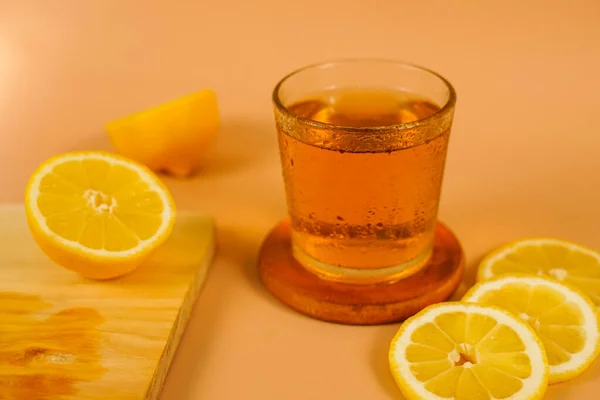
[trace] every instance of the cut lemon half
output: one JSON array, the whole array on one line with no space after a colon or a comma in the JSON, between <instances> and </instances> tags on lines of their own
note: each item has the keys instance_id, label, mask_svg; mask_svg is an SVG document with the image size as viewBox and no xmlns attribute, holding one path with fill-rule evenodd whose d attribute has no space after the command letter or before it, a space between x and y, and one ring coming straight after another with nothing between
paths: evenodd
<instances>
[{"instance_id":1,"label":"cut lemon half","mask_svg":"<svg viewBox=\"0 0 600 400\"><path fill-rule=\"evenodd\" d=\"M514 399L522 400L541 399L547 387L548 365L542 344L531 327L508 312L497 307L455 302L450 302L429 306L404 322L391 343L389 355L390 369L404 396L410 399L439 400L443 399L466 400Z\"/></svg>"},{"instance_id":2,"label":"cut lemon half","mask_svg":"<svg viewBox=\"0 0 600 400\"><path fill-rule=\"evenodd\" d=\"M531 238L515 241L507 244L492 252L483 259L479 266L477 276L478 280L484 280L505 274L522 273L532 274L541 276L546 275L567 283L578 288L588 296L596 305L600 307L600 253L580 245L568 241L550 238Z\"/></svg>"},{"instance_id":3,"label":"cut lemon half","mask_svg":"<svg viewBox=\"0 0 600 400\"><path fill-rule=\"evenodd\" d=\"M463 298L462 301L500 306L518 316L530 325L537 333L545 347L549 364L549 383L556 383L571 379L583 372L594 361L600 349L598 318L595 305L576 289L549 278L525 275L515 275L502 277L476 284Z\"/></svg>"},{"instance_id":4,"label":"cut lemon half","mask_svg":"<svg viewBox=\"0 0 600 400\"><path fill-rule=\"evenodd\" d=\"M25 205L28 223L34 238L43 251L56 263L90 278L105 279L116 277L132 271L158 246L166 240L172 230L176 213L173 199L164 185L149 169L121 156L102 152L72 152L53 157L40 165L30 178L25 195Z\"/></svg>"},{"instance_id":5,"label":"cut lemon half","mask_svg":"<svg viewBox=\"0 0 600 400\"><path fill-rule=\"evenodd\" d=\"M113 145L117 152L147 166L154 171L164 172L180 177L191 176L197 168L208 162L208 154L216 139L220 122L218 103L216 94L213 90L205 89L167 102L156 106L109 122L106 126L106 130Z\"/></svg>"}]
</instances>

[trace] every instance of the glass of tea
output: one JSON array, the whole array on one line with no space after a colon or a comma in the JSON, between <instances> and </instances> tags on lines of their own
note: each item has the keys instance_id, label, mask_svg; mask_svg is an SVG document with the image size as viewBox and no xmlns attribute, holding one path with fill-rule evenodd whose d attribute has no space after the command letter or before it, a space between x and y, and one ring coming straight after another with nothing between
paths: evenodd
<instances>
[{"instance_id":1,"label":"glass of tea","mask_svg":"<svg viewBox=\"0 0 600 400\"><path fill-rule=\"evenodd\" d=\"M312 65L293 72L279 82L273 93L275 115L291 230L292 255L300 265L323 279L352 284L369 284L398 281L415 273L428 263L432 254L446 155L456 98L452 85L440 75L423 67L394 61L357 59Z\"/></svg>"}]
</instances>

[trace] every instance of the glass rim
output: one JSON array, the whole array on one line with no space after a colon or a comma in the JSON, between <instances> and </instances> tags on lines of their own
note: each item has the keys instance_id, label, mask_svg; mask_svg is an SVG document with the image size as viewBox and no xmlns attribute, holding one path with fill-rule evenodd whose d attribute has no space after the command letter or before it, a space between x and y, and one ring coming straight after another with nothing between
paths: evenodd
<instances>
[{"instance_id":1,"label":"glass rim","mask_svg":"<svg viewBox=\"0 0 600 400\"><path fill-rule=\"evenodd\" d=\"M436 120L440 119L453 109L456 102L456 93L454 88L450 82L440 74L428 68L414 63L391 59L379 58L345 58L309 64L292 71L283 77L276 85L272 94L272 101L279 112L304 124L317 129L323 129L327 130L336 129L341 129L349 133L368 133L386 132L413 129L420 126L429 124ZM368 127L360 127L331 124L313 120L297 114L284 105L279 95L282 87L290 78L310 69L333 67L342 64L361 63L364 62L372 62L391 65L408 67L417 70L428 73L438 78L447 88L449 92L448 99L440 109L431 115L426 117L412 122Z\"/></svg>"}]
</instances>

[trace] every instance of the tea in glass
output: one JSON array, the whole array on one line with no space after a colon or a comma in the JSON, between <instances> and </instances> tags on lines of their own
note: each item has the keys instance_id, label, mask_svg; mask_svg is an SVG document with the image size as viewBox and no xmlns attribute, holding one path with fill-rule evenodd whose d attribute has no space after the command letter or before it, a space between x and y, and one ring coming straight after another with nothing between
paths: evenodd
<instances>
[{"instance_id":1,"label":"tea in glass","mask_svg":"<svg viewBox=\"0 0 600 400\"><path fill-rule=\"evenodd\" d=\"M373 60L356 60L310 67L286 77L275 91L275 110L282 166L292 233L293 254L300 264L324 278L353 283L370 283L396 280L415 272L429 260L432 251L455 96L451 86L437 74L413 65Z\"/></svg>"}]
</instances>

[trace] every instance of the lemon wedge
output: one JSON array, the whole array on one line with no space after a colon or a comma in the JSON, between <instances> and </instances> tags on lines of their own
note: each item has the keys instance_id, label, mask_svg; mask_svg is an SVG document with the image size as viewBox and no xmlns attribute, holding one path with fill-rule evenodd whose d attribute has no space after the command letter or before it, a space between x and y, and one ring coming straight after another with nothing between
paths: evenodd
<instances>
[{"instance_id":1,"label":"lemon wedge","mask_svg":"<svg viewBox=\"0 0 600 400\"><path fill-rule=\"evenodd\" d=\"M106 126L106 130L116 151L121 154L131 159L147 166L155 172L164 172L179 177L191 176L195 171L207 162L210 150L216 139L219 126L219 114L217 98L215 92L207 89L199 91L154 107L111 121Z\"/></svg>"}]
</instances>

